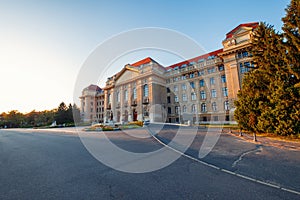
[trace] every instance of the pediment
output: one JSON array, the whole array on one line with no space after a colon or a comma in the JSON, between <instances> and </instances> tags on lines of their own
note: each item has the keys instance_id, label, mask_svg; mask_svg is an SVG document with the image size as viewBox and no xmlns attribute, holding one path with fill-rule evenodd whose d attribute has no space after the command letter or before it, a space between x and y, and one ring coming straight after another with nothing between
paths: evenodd
<instances>
[{"instance_id":1,"label":"pediment","mask_svg":"<svg viewBox=\"0 0 300 200\"><path fill-rule=\"evenodd\" d=\"M236 35L247 32L249 30L245 27L240 27L240 28L232 34Z\"/></svg>"},{"instance_id":2,"label":"pediment","mask_svg":"<svg viewBox=\"0 0 300 200\"><path fill-rule=\"evenodd\" d=\"M116 79L116 85L129 81L137 77L138 75L139 77L139 71L136 69L130 67L126 67L121 71L120 71Z\"/></svg>"}]
</instances>

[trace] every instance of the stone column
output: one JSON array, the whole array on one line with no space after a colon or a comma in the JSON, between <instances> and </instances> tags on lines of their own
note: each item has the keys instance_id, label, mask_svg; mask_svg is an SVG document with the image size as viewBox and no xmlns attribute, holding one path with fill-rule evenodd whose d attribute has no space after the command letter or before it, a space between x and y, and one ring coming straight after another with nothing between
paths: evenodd
<instances>
[{"instance_id":1,"label":"stone column","mask_svg":"<svg viewBox=\"0 0 300 200\"><path fill-rule=\"evenodd\" d=\"M116 108L116 103L115 92L114 88L110 90L110 94L111 106L111 111L113 114L113 121L116 121L116 110L115 106Z\"/></svg>"},{"instance_id":2,"label":"stone column","mask_svg":"<svg viewBox=\"0 0 300 200\"><path fill-rule=\"evenodd\" d=\"M143 103L142 105L143 101L143 85L144 85L142 81L143 80L138 80L136 85L137 91L137 108L136 106L138 117L137 115L137 119L138 121L142 121L143 119L143 114L142 109Z\"/></svg>"}]
</instances>

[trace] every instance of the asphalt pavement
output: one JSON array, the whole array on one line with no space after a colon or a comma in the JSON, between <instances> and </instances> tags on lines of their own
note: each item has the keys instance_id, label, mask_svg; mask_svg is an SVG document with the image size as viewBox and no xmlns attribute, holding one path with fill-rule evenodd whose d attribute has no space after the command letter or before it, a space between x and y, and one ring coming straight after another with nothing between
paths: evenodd
<instances>
[{"instance_id":1,"label":"asphalt pavement","mask_svg":"<svg viewBox=\"0 0 300 200\"><path fill-rule=\"evenodd\" d=\"M167 167L153 172L135 174L117 171L103 164L92 156L83 145L78 135L59 130L55 132L30 130L2 130L0 132L0 200L13 199L120 199L273 199L299 199L300 195L241 178L210 167L183 156ZM299 152L284 152L262 147L262 151L255 151L246 155L232 167L234 162L238 160L242 152L258 148L238 141L231 142L231 137L221 136L217 144L210 154L203 159L208 162L244 174L256 176L261 179L273 181L294 190L299 190ZM163 146L151 137L142 138L133 137L119 131L105 133L111 142L126 150L138 153L158 150ZM199 134L198 138L186 152L196 157L200 141L203 136ZM172 130L165 130L164 139L168 140L168 134L172 137ZM271 179L274 174L279 176ZM146 130L141 129L144 135ZM283 170L287 173L278 173ZM96 135L101 133L91 133Z\"/></svg>"}]
</instances>

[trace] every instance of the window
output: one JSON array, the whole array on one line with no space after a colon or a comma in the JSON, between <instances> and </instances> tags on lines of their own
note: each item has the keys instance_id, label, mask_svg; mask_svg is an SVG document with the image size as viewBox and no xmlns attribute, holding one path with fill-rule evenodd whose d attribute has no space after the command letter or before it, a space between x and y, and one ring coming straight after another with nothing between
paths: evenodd
<instances>
[{"instance_id":1,"label":"window","mask_svg":"<svg viewBox=\"0 0 300 200\"><path fill-rule=\"evenodd\" d=\"M206 99L206 94L204 90L203 89L200 93L200 98L202 99Z\"/></svg>"},{"instance_id":2,"label":"window","mask_svg":"<svg viewBox=\"0 0 300 200\"><path fill-rule=\"evenodd\" d=\"M168 107L168 114L171 114L171 107Z\"/></svg>"},{"instance_id":3,"label":"window","mask_svg":"<svg viewBox=\"0 0 300 200\"><path fill-rule=\"evenodd\" d=\"M213 117L214 121L218 121L218 116L215 116Z\"/></svg>"},{"instance_id":4,"label":"window","mask_svg":"<svg viewBox=\"0 0 300 200\"><path fill-rule=\"evenodd\" d=\"M137 92L135 86L133 89L133 99L137 99Z\"/></svg>"},{"instance_id":5,"label":"window","mask_svg":"<svg viewBox=\"0 0 300 200\"><path fill-rule=\"evenodd\" d=\"M229 111L230 108L229 103L230 102L226 101L224 103L224 109L227 111Z\"/></svg>"},{"instance_id":6,"label":"window","mask_svg":"<svg viewBox=\"0 0 300 200\"><path fill-rule=\"evenodd\" d=\"M204 75L205 75L205 71L204 70L200 70L202 71L199 71L199 76Z\"/></svg>"},{"instance_id":7,"label":"window","mask_svg":"<svg viewBox=\"0 0 300 200\"><path fill-rule=\"evenodd\" d=\"M117 102L120 102L120 92L118 90L117 95L117 96L116 99L117 97Z\"/></svg>"},{"instance_id":8,"label":"window","mask_svg":"<svg viewBox=\"0 0 300 200\"><path fill-rule=\"evenodd\" d=\"M211 96L212 98L216 98L217 97L217 93L215 89L212 89L211 92Z\"/></svg>"},{"instance_id":9,"label":"window","mask_svg":"<svg viewBox=\"0 0 300 200\"><path fill-rule=\"evenodd\" d=\"M213 111L217 111L217 104L218 103L214 102L212 104L212 109ZM215 121L217 121L216 119Z\"/></svg>"},{"instance_id":10,"label":"window","mask_svg":"<svg viewBox=\"0 0 300 200\"><path fill-rule=\"evenodd\" d=\"M208 73L208 74L213 73L215 72L215 68L213 67L214 68L209 68L207 69Z\"/></svg>"},{"instance_id":11,"label":"window","mask_svg":"<svg viewBox=\"0 0 300 200\"><path fill-rule=\"evenodd\" d=\"M193 92L191 94L191 100L196 100L196 94L197 93Z\"/></svg>"},{"instance_id":12,"label":"window","mask_svg":"<svg viewBox=\"0 0 300 200\"><path fill-rule=\"evenodd\" d=\"M175 106L175 113L178 114L179 114L179 107L177 106Z\"/></svg>"},{"instance_id":13,"label":"window","mask_svg":"<svg viewBox=\"0 0 300 200\"><path fill-rule=\"evenodd\" d=\"M174 100L175 102L179 102L179 100L177 95L175 95Z\"/></svg>"},{"instance_id":14,"label":"window","mask_svg":"<svg viewBox=\"0 0 300 200\"><path fill-rule=\"evenodd\" d=\"M194 82L190 82L191 89L192 87L194 90L195 87Z\"/></svg>"},{"instance_id":15,"label":"window","mask_svg":"<svg viewBox=\"0 0 300 200\"><path fill-rule=\"evenodd\" d=\"M183 101L187 101L187 97L186 94L182 94L182 99Z\"/></svg>"},{"instance_id":16,"label":"window","mask_svg":"<svg viewBox=\"0 0 300 200\"><path fill-rule=\"evenodd\" d=\"M245 51L242 53L243 57L248 57L248 53L249 52Z\"/></svg>"},{"instance_id":17,"label":"window","mask_svg":"<svg viewBox=\"0 0 300 200\"><path fill-rule=\"evenodd\" d=\"M124 92L124 98L126 102L128 99L128 91L126 89Z\"/></svg>"},{"instance_id":18,"label":"window","mask_svg":"<svg viewBox=\"0 0 300 200\"><path fill-rule=\"evenodd\" d=\"M170 93L170 90L168 86L167 89L167 93Z\"/></svg>"},{"instance_id":19,"label":"window","mask_svg":"<svg viewBox=\"0 0 300 200\"><path fill-rule=\"evenodd\" d=\"M222 90L224 98L225 97L229 96L228 95L228 91L227 87L223 87Z\"/></svg>"},{"instance_id":20,"label":"window","mask_svg":"<svg viewBox=\"0 0 300 200\"><path fill-rule=\"evenodd\" d=\"M143 95L144 97L148 97L149 95L149 89L147 84L146 83L143 87Z\"/></svg>"},{"instance_id":21,"label":"window","mask_svg":"<svg viewBox=\"0 0 300 200\"><path fill-rule=\"evenodd\" d=\"M194 74L192 72L189 76L190 78L194 78Z\"/></svg>"},{"instance_id":22,"label":"window","mask_svg":"<svg viewBox=\"0 0 300 200\"><path fill-rule=\"evenodd\" d=\"M171 100L169 95L167 98L167 103L171 103Z\"/></svg>"},{"instance_id":23,"label":"window","mask_svg":"<svg viewBox=\"0 0 300 200\"><path fill-rule=\"evenodd\" d=\"M178 91L178 86L176 85L174 85L174 91Z\"/></svg>"},{"instance_id":24,"label":"window","mask_svg":"<svg viewBox=\"0 0 300 200\"><path fill-rule=\"evenodd\" d=\"M201 106L201 112L207 112L207 107L205 103L202 103Z\"/></svg>"},{"instance_id":25,"label":"window","mask_svg":"<svg viewBox=\"0 0 300 200\"><path fill-rule=\"evenodd\" d=\"M196 105L193 104L191 108L192 113L196 113L197 112Z\"/></svg>"},{"instance_id":26,"label":"window","mask_svg":"<svg viewBox=\"0 0 300 200\"><path fill-rule=\"evenodd\" d=\"M90 102L91 106L93 106L93 102Z\"/></svg>"},{"instance_id":27,"label":"window","mask_svg":"<svg viewBox=\"0 0 300 200\"><path fill-rule=\"evenodd\" d=\"M222 65L218 67L219 71L224 71L224 66Z\"/></svg>"},{"instance_id":28,"label":"window","mask_svg":"<svg viewBox=\"0 0 300 200\"><path fill-rule=\"evenodd\" d=\"M210 79L210 85L214 85L215 83L215 79L216 78L212 77Z\"/></svg>"},{"instance_id":29,"label":"window","mask_svg":"<svg viewBox=\"0 0 300 200\"><path fill-rule=\"evenodd\" d=\"M240 70L241 74L243 74L249 71L250 69L250 62L245 62L243 66L243 63L240 63Z\"/></svg>"},{"instance_id":30,"label":"window","mask_svg":"<svg viewBox=\"0 0 300 200\"><path fill-rule=\"evenodd\" d=\"M201 79L199 82L200 87L204 87L205 81L204 83L204 79Z\"/></svg>"},{"instance_id":31,"label":"window","mask_svg":"<svg viewBox=\"0 0 300 200\"><path fill-rule=\"evenodd\" d=\"M222 83L226 83L226 76L224 75L221 76L221 81Z\"/></svg>"},{"instance_id":32,"label":"window","mask_svg":"<svg viewBox=\"0 0 300 200\"><path fill-rule=\"evenodd\" d=\"M183 108L183 112L186 113L187 112L187 108L184 104Z\"/></svg>"},{"instance_id":33,"label":"window","mask_svg":"<svg viewBox=\"0 0 300 200\"><path fill-rule=\"evenodd\" d=\"M186 84L182 84L182 90L186 90Z\"/></svg>"},{"instance_id":34,"label":"window","mask_svg":"<svg viewBox=\"0 0 300 200\"><path fill-rule=\"evenodd\" d=\"M183 74L181 77L181 80L185 80L186 78L185 74L184 76Z\"/></svg>"}]
</instances>

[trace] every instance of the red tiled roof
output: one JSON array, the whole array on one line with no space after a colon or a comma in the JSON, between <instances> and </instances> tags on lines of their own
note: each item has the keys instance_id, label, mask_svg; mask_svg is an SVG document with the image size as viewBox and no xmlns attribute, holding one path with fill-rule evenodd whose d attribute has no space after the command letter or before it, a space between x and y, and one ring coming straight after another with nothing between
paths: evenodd
<instances>
[{"instance_id":1,"label":"red tiled roof","mask_svg":"<svg viewBox=\"0 0 300 200\"><path fill-rule=\"evenodd\" d=\"M86 88L84 89L96 91L101 91L102 90L99 86L91 84L92 85L90 85Z\"/></svg>"},{"instance_id":2,"label":"red tiled roof","mask_svg":"<svg viewBox=\"0 0 300 200\"><path fill-rule=\"evenodd\" d=\"M239 25L228 33L226 35L226 39L231 38L236 31L241 27L250 27L255 28L260 24L257 22L250 22L252 23L247 23L241 24Z\"/></svg>"},{"instance_id":3,"label":"red tiled roof","mask_svg":"<svg viewBox=\"0 0 300 200\"><path fill-rule=\"evenodd\" d=\"M165 68L168 69L173 68L177 66L181 66L185 64L188 64L192 62L197 62L201 59L205 59L209 57L210 56L217 56L218 54L223 52L223 49L218 49L218 50L202 55L199 56L191 59L180 62L167 67Z\"/></svg>"},{"instance_id":4,"label":"red tiled roof","mask_svg":"<svg viewBox=\"0 0 300 200\"><path fill-rule=\"evenodd\" d=\"M139 61L132 64L130 65L136 67L142 65L142 64L146 64L152 61L153 60L149 57L148 57L144 59Z\"/></svg>"}]
</instances>

